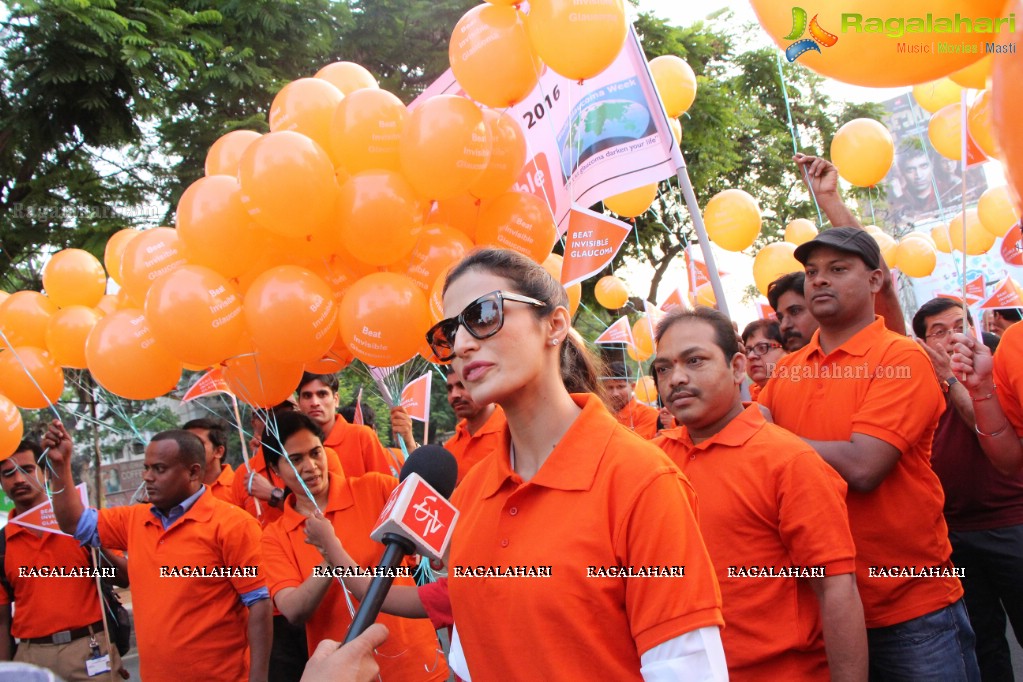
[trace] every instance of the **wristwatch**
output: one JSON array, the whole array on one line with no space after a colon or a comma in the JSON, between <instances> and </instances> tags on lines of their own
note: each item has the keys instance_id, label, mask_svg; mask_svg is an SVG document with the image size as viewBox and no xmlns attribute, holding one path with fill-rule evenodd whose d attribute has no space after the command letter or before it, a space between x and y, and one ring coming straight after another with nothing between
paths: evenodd
<instances>
[{"instance_id":1,"label":"wristwatch","mask_svg":"<svg viewBox=\"0 0 1023 682\"><path fill-rule=\"evenodd\" d=\"M960 382L958 380L954 375L949 377L945 381L947 390L950 390L953 385L954 385Z\"/></svg>"},{"instance_id":2,"label":"wristwatch","mask_svg":"<svg viewBox=\"0 0 1023 682\"><path fill-rule=\"evenodd\" d=\"M284 489L275 486L271 492L268 504L272 507L282 507L285 496Z\"/></svg>"}]
</instances>

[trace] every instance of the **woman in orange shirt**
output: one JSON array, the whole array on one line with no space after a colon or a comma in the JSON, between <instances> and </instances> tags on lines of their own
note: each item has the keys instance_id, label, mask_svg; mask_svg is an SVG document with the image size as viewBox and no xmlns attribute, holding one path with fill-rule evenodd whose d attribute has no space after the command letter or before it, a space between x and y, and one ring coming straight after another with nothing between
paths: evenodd
<instances>
[{"instance_id":1,"label":"woman in orange shirt","mask_svg":"<svg viewBox=\"0 0 1023 682\"><path fill-rule=\"evenodd\" d=\"M720 639L720 592L693 514L691 486L663 453L619 424L594 394L570 394L564 384L596 387L596 373L587 351L572 335L566 290L536 263L515 252L487 248L470 254L448 274L444 291L444 310L450 317L431 328L427 338L438 359L451 362L475 402L500 404L508 418L498 448L468 473L452 497L461 514L452 539L448 583L454 620L473 682L492 680L667 679L725 679L727 674Z\"/></svg>"}]
</instances>

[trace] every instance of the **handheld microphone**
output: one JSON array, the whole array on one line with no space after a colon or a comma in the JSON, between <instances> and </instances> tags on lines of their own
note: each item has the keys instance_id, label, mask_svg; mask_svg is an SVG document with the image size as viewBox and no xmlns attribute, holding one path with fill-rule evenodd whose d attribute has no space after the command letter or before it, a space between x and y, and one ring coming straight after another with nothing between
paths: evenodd
<instances>
[{"instance_id":1,"label":"handheld microphone","mask_svg":"<svg viewBox=\"0 0 1023 682\"><path fill-rule=\"evenodd\" d=\"M373 579L345 637L344 644L352 641L375 621L394 578L392 570L398 566L405 556L416 552L439 560L447 549L459 512L447 499L453 490L457 480L457 464L453 455L441 446L425 445L414 450L404 464L399 476L401 483L392 493L381 513L371 538L384 544L386 548L378 566L387 570Z\"/></svg>"}]
</instances>

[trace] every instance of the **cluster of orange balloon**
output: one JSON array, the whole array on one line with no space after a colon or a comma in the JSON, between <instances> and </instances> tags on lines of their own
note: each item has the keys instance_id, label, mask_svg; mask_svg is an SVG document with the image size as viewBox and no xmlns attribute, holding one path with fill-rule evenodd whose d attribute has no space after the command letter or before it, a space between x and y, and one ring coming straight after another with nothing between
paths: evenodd
<instances>
[{"instance_id":1,"label":"cluster of orange balloon","mask_svg":"<svg viewBox=\"0 0 1023 682\"><path fill-rule=\"evenodd\" d=\"M897 268L906 275L912 277L924 277L930 275L936 267L938 247L934 239L930 234L921 232L913 232L904 236L901 240L897 240L875 225L868 225L864 228L873 236L881 251L882 256L889 268Z\"/></svg>"}]
</instances>

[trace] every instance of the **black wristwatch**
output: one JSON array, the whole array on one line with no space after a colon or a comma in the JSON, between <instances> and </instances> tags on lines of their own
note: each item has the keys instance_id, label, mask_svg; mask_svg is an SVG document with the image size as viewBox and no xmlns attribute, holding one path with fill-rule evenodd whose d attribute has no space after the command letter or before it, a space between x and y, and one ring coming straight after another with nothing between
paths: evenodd
<instances>
[{"instance_id":1,"label":"black wristwatch","mask_svg":"<svg viewBox=\"0 0 1023 682\"><path fill-rule=\"evenodd\" d=\"M946 386L946 390L949 390L954 384L960 383L954 375L949 377L945 380Z\"/></svg>"},{"instance_id":2,"label":"black wristwatch","mask_svg":"<svg viewBox=\"0 0 1023 682\"><path fill-rule=\"evenodd\" d=\"M282 507L285 496L285 492L283 488L275 487L271 492L269 501L268 502L269 506L274 507Z\"/></svg>"}]
</instances>

